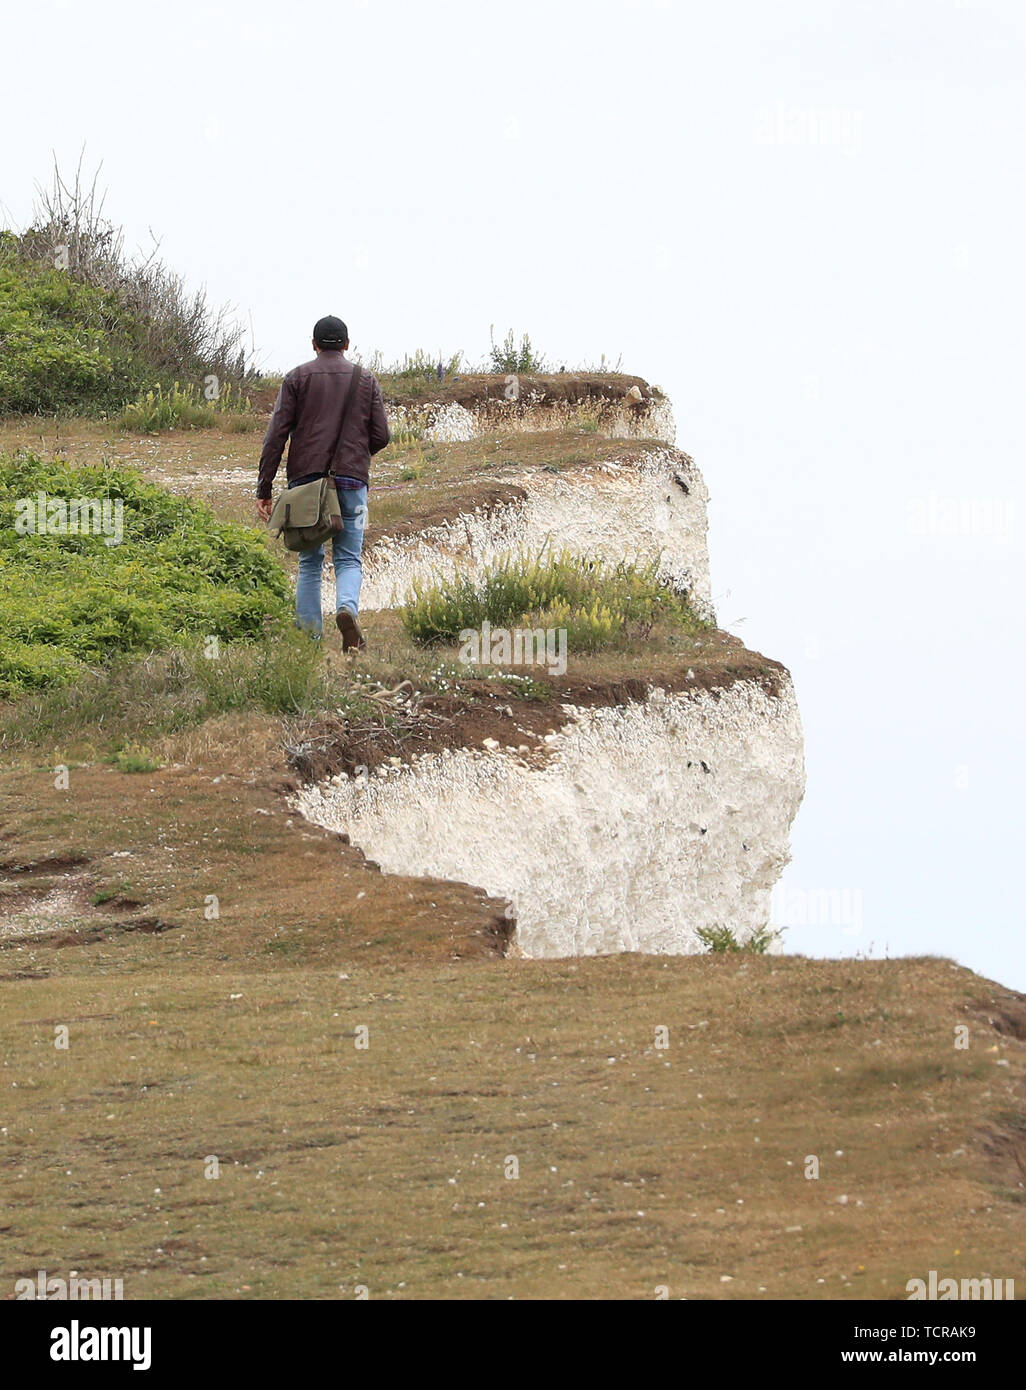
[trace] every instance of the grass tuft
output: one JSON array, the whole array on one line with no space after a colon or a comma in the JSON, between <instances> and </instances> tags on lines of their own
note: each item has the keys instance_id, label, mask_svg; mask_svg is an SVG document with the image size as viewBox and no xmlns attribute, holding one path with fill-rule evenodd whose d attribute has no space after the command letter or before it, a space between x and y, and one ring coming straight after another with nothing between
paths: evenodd
<instances>
[{"instance_id":1,"label":"grass tuft","mask_svg":"<svg viewBox=\"0 0 1026 1390\"><path fill-rule=\"evenodd\" d=\"M657 622L694 634L706 626L694 613L685 599L673 594L659 582L657 563L639 566L626 561L607 563L563 551L551 556L543 551L540 555L507 557L492 567L479 580L463 575L429 584L414 584L413 596L400 611L405 630L417 643L456 642L463 630L479 629L484 620L497 627L512 624L533 628L567 629L567 644L576 651L595 651L615 648L647 636Z\"/></svg>"},{"instance_id":2,"label":"grass tuft","mask_svg":"<svg viewBox=\"0 0 1026 1390\"><path fill-rule=\"evenodd\" d=\"M228 382L212 400L192 382L182 386L177 380L168 391L159 383L125 405L117 419L118 426L125 431L152 433L168 430L223 427L238 433L260 428L263 420L252 414L251 401Z\"/></svg>"}]
</instances>

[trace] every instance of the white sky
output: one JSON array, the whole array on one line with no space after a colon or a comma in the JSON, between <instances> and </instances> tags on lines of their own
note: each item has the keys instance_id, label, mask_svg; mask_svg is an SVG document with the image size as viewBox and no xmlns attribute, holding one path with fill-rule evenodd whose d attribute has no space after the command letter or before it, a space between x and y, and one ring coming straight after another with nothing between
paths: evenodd
<instances>
[{"instance_id":1,"label":"white sky","mask_svg":"<svg viewBox=\"0 0 1026 1390\"><path fill-rule=\"evenodd\" d=\"M602 353L667 389L676 405L678 444L695 457L710 484L713 587L722 623L793 670L807 731L808 787L779 904L785 920L838 903L842 920L792 928L788 946L814 954L945 953L1005 983L1026 989L1023 907L1014 867L1022 848L1022 422L1025 226L1022 184L1026 11L1010 0L828 0L519 4L393 2L144 6L43 0L5 13L0 199L8 219L23 224L54 152L69 169L84 142L90 168L102 158L109 212L140 246L153 228L169 264L251 316L267 368L304 361L314 318L331 311L347 319L355 348L397 356L416 347L485 355L489 324L524 332L557 363L596 363ZM977 510L947 524L945 498Z\"/></svg>"}]
</instances>

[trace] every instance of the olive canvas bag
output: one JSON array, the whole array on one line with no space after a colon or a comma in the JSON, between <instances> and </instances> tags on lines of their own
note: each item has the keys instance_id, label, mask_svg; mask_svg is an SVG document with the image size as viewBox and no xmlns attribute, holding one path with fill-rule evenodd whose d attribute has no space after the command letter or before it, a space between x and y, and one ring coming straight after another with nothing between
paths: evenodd
<instances>
[{"instance_id":1,"label":"olive canvas bag","mask_svg":"<svg viewBox=\"0 0 1026 1390\"><path fill-rule=\"evenodd\" d=\"M361 366L355 365L343 405L342 418L327 470L322 477L283 491L277 500L267 524L270 531L283 539L285 547L291 551L302 551L315 548L342 530L342 514L334 481L335 468L345 426L361 375Z\"/></svg>"}]
</instances>

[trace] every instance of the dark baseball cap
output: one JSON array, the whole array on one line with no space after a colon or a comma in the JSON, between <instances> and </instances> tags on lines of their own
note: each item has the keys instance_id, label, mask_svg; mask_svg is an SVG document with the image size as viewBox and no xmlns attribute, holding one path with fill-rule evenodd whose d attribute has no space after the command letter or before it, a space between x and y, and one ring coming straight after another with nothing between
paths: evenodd
<instances>
[{"instance_id":1,"label":"dark baseball cap","mask_svg":"<svg viewBox=\"0 0 1026 1390\"><path fill-rule=\"evenodd\" d=\"M316 323L313 330L313 340L318 346L329 348L342 348L348 340L348 331L344 322L336 316L329 315L319 319Z\"/></svg>"}]
</instances>

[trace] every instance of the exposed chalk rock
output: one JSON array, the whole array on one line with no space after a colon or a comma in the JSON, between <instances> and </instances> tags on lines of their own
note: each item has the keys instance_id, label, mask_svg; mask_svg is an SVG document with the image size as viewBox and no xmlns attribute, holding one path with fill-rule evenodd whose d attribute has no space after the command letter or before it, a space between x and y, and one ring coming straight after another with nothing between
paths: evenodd
<instances>
[{"instance_id":1,"label":"exposed chalk rock","mask_svg":"<svg viewBox=\"0 0 1026 1390\"><path fill-rule=\"evenodd\" d=\"M438 408L432 417L431 423L424 429L423 438L435 442L448 442L467 441L477 437L480 431L478 423L472 413L458 403L452 402Z\"/></svg>"},{"instance_id":2,"label":"exposed chalk rock","mask_svg":"<svg viewBox=\"0 0 1026 1390\"><path fill-rule=\"evenodd\" d=\"M345 833L386 871L429 875L471 883L508 900L517 923L515 943L525 956L548 957L628 951L680 954L702 951L699 927L727 926L741 942L769 922L771 890L788 858L788 832L804 791L802 733L793 687L785 675L775 696L750 679L720 691L652 692L643 703L570 710L567 724L548 743L544 763L532 766L506 751L456 750L426 755L391 778L308 787L294 797L294 807L317 824Z\"/></svg>"}]
</instances>

